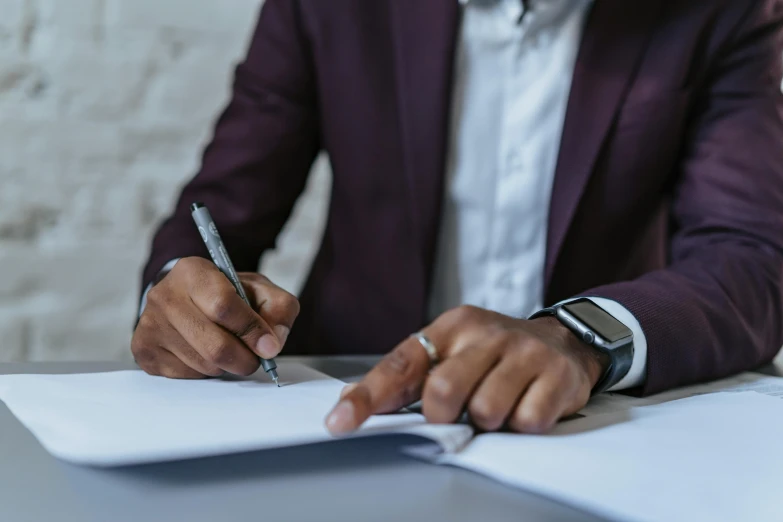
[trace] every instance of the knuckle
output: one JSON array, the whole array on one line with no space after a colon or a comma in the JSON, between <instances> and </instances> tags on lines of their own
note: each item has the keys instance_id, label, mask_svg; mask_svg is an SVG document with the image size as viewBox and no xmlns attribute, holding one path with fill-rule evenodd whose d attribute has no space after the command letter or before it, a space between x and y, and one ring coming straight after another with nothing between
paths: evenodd
<instances>
[{"instance_id":1,"label":"knuckle","mask_svg":"<svg viewBox=\"0 0 783 522\"><path fill-rule=\"evenodd\" d=\"M195 263L195 257L190 256L188 257L184 257L179 260L174 266L170 272L186 272L193 268L193 266Z\"/></svg>"},{"instance_id":2,"label":"knuckle","mask_svg":"<svg viewBox=\"0 0 783 522\"><path fill-rule=\"evenodd\" d=\"M147 294L147 308L160 311L165 311L178 305L177 300L178 294L175 287L164 279L164 280L153 286Z\"/></svg>"},{"instance_id":3,"label":"knuckle","mask_svg":"<svg viewBox=\"0 0 783 522\"><path fill-rule=\"evenodd\" d=\"M133 340L131 350L134 359L139 368L151 375L160 375L160 366L158 358L158 351L150 345L142 341L137 341Z\"/></svg>"},{"instance_id":4,"label":"knuckle","mask_svg":"<svg viewBox=\"0 0 783 522\"><path fill-rule=\"evenodd\" d=\"M206 260L197 256L191 256L189 257L185 257L179 260L174 266L170 272L174 273L190 274L203 268L204 264Z\"/></svg>"},{"instance_id":5,"label":"knuckle","mask_svg":"<svg viewBox=\"0 0 783 522\"><path fill-rule=\"evenodd\" d=\"M457 388L451 380L437 373L433 372L433 375L430 376L428 380L428 391L436 402L451 403L456 398L457 392Z\"/></svg>"},{"instance_id":6,"label":"knuckle","mask_svg":"<svg viewBox=\"0 0 783 522\"><path fill-rule=\"evenodd\" d=\"M516 347L527 357L532 361L536 363L541 363L546 359L550 351L548 346L541 340L526 335L519 338L516 343Z\"/></svg>"},{"instance_id":7,"label":"knuckle","mask_svg":"<svg viewBox=\"0 0 783 522\"><path fill-rule=\"evenodd\" d=\"M131 344L131 353L138 364L143 367L149 364L155 360L155 350L140 336L137 335L133 337Z\"/></svg>"},{"instance_id":8,"label":"knuckle","mask_svg":"<svg viewBox=\"0 0 783 522\"><path fill-rule=\"evenodd\" d=\"M382 359L381 363L378 366L378 370L382 373L395 377L405 376L409 374L413 365L412 358L408 352L400 349L395 349Z\"/></svg>"},{"instance_id":9,"label":"knuckle","mask_svg":"<svg viewBox=\"0 0 783 522\"><path fill-rule=\"evenodd\" d=\"M203 267L201 264L202 259L197 257L186 257L179 260L174 266L166 277L165 276L159 285L165 282L175 280L188 282L195 276L197 277L203 271Z\"/></svg>"},{"instance_id":10,"label":"knuckle","mask_svg":"<svg viewBox=\"0 0 783 522\"><path fill-rule=\"evenodd\" d=\"M174 279L182 279L181 285L185 288L192 294L207 291L211 288L221 287L225 284L231 286L230 282L222 275L217 267L212 263L201 257L194 256L182 259L175 265L170 274L174 276Z\"/></svg>"},{"instance_id":11,"label":"knuckle","mask_svg":"<svg viewBox=\"0 0 783 522\"><path fill-rule=\"evenodd\" d=\"M208 356L207 360L211 363L221 367L232 364L235 360L236 357L231 345L228 342L222 341L214 344L208 349Z\"/></svg>"},{"instance_id":12,"label":"knuckle","mask_svg":"<svg viewBox=\"0 0 783 522\"><path fill-rule=\"evenodd\" d=\"M484 345L481 349L489 349L502 354L508 352L515 344L514 338L517 333L503 329L489 329L484 336Z\"/></svg>"},{"instance_id":13,"label":"knuckle","mask_svg":"<svg viewBox=\"0 0 783 522\"><path fill-rule=\"evenodd\" d=\"M483 429L490 431L497 430L502 424L504 419L504 415L493 401L485 397L479 396L473 398L470 402L468 408L471 417L476 424Z\"/></svg>"},{"instance_id":14,"label":"knuckle","mask_svg":"<svg viewBox=\"0 0 783 522\"><path fill-rule=\"evenodd\" d=\"M200 354L191 348L189 348L189 358L193 361L194 367L206 375L215 377L223 374L223 371L213 363L207 360Z\"/></svg>"},{"instance_id":15,"label":"knuckle","mask_svg":"<svg viewBox=\"0 0 783 522\"><path fill-rule=\"evenodd\" d=\"M497 345L501 352L505 354L517 356L523 356L525 353L525 349L527 337L524 333L514 330L504 330L492 337L495 345Z\"/></svg>"},{"instance_id":16,"label":"knuckle","mask_svg":"<svg viewBox=\"0 0 783 522\"><path fill-rule=\"evenodd\" d=\"M295 317L299 315L300 309L300 304L297 298L291 294L286 293L284 296L283 301L282 307L286 313L290 317Z\"/></svg>"},{"instance_id":17,"label":"knuckle","mask_svg":"<svg viewBox=\"0 0 783 522\"><path fill-rule=\"evenodd\" d=\"M221 292L214 296L209 305L209 314L211 319L218 323L223 323L231 317L233 309L233 300L231 295L227 292Z\"/></svg>"},{"instance_id":18,"label":"knuckle","mask_svg":"<svg viewBox=\"0 0 783 522\"><path fill-rule=\"evenodd\" d=\"M518 432L538 434L546 431L548 422L546 416L543 411L528 408L524 410L516 412L509 421L509 425L513 430Z\"/></svg>"},{"instance_id":19,"label":"knuckle","mask_svg":"<svg viewBox=\"0 0 783 522\"><path fill-rule=\"evenodd\" d=\"M277 315L283 317L292 319L299 315L300 307L299 301L292 295L284 291L282 291L270 298L268 304L270 309Z\"/></svg>"},{"instance_id":20,"label":"knuckle","mask_svg":"<svg viewBox=\"0 0 783 522\"><path fill-rule=\"evenodd\" d=\"M145 311L140 317L136 327L136 333L150 332L157 329L158 325L152 314L149 310L145 310ZM134 334L134 339L136 336Z\"/></svg>"},{"instance_id":21,"label":"knuckle","mask_svg":"<svg viewBox=\"0 0 783 522\"><path fill-rule=\"evenodd\" d=\"M190 310L184 310L177 319L178 324L181 331L188 332L196 338L200 338L205 335L209 323L205 320L194 313ZM178 334L178 338L182 336Z\"/></svg>"},{"instance_id":22,"label":"knuckle","mask_svg":"<svg viewBox=\"0 0 783 522\"><path fill-rule=\"evenodd\" d=\"M163 304L165 297L166 292L164 286L159 283L151 288L147 294L147 299L148 307L150 304L155 305Z\"/></svg>"},{"instance_id":23,"label":"knuckle","mask_svg":"<svg viewBox=\"0 0 783 522\"><path fill-rule=\"evenodd\" d=\"M241 282L252 283L260 282L265 283L270 281L262 274L255 272L240 272L237 274Z\"/></svg>"},{"instance_id":24,"label":"knuckle","mask_svg":"<svg viewBox=\"0 0 783 522\"><path fill-rule=\"evenodd\" d=\"M539 339L534 337L527 336L522 339L523 346L529 351L536 354L542 354L548 352L549 348L547 344Z\"/></svg>"},{"instance_id":25,"label":"knuckle","mask_svg":"<svg viewBox=\"0 0 783 522\"><path fill-rule=\"evenodd\" d=\"M480 309L474 306L468 305L463 305L445 312L444 317L449 324L460 324L473 322L481 313Z\"/></svg>"}]
</instances>

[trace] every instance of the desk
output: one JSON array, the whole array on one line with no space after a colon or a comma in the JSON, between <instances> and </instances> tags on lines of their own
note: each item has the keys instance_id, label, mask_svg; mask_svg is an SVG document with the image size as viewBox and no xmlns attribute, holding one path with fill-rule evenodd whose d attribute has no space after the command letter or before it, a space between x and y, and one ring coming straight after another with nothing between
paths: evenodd
<instances>
[{"instance_id":1,"label":"desk","mask_svg":"<svg viewBox=\"0 0 783 522\"><path fill-rule=\"evenodd\" d=\"M330 444L328 452L321 446L262 452L118 469L91 469L71 465L52 458L0 402L0 519L4 522L90 522L161 521L212 522L235 521L303 522L398 521L595 521L601 519L523 491L512 489L461 469L426 464L400 455L395 441L372 442L372 452L367 441L343 441ZM130 364L64 363L0 364L0 374L21 373L84 373L135 368ZM285 358L301 362L348 382L359 378L377 359L357 357L309 358Z\"/></svg>"}]
</instances>

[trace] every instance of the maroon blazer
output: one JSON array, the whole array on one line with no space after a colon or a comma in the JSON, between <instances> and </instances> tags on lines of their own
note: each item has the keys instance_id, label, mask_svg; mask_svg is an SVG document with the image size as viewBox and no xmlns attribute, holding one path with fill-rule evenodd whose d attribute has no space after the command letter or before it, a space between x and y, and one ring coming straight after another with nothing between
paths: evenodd
<instances>
[{"instance_id":1,"label":"maroon blazer","mask_svg":"<svg viewBox=\"0 0 783 522\"><path fill-rule=\"evenodd\" d=\"M782 0L596 0L587 24L576 65L550 207L546 270L546 304L577 295L601 296L619 301L638 318L649 342L645 393L732 374L771 361L783 342L783 100L780 92L783 15ZM239 270L256 271L261 254L272 247L304 186L316 153L327 151L335 174L324 241L300 298L302 309L285 352L295 354L384 353L425 323L442 198L453 61L459 18L458 0L266 0L246 59L237 67L232 100L218 122L198 175L185 186L173 215L158 230L143 278L145 286L170 258L207 254L187 209L193 200L207 203Z\"/></svg>"}]
</instances>

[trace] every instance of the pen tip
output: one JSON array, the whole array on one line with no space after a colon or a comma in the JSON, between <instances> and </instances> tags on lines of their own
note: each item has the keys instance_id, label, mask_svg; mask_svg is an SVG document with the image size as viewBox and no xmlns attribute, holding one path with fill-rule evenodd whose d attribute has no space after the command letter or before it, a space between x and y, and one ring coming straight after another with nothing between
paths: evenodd
<instances>
[{"instance_id":1,"label":"pen tip","mask_svg":"<svg viewBox=\"0 0 783 522\"><path fill-rule=\"evenodd\" d=\"M273 379L275 383L278 386L276 387L280 387L279 380L277 376L273 376Z\"/></svg>"}]
</instances>

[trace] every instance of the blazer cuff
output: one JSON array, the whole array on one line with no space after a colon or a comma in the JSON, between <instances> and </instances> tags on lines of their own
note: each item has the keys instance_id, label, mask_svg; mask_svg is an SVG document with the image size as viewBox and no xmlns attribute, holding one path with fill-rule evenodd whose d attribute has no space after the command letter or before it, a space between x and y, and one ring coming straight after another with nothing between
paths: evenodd
<instances>
[{"instance_id":1,"label":"blazer cuff","mask_svg":"<svg viewBox=\"0 0 783 522\"><path fill-rule=\"evenodd\" d=\"M176 264L181 258L177 258L169 261L165 264L163 268L159 271L158 275L153 282L149 283L145 289L142 295L138 315L139 318L145 309L147 302L147 295L150 290L154 285L158 281L169 272L171 271Z\"/></svg>"},{"instance_id":2,"label":"blazer cuff","mask_svg":"<svg viewBox=\"0 0 783 522\"><path fill-rule=\"evenodd\" d=\"M620 391L644 385L646 376L647 356L647 340L639 322L629 310L616 301L605 298L587 296L588 299L629 328L633 334L634 355L630 371L617 383L607 391ZM561 301L558 305L565 304L578 298Z\"/></svg>"}]
</instances>

